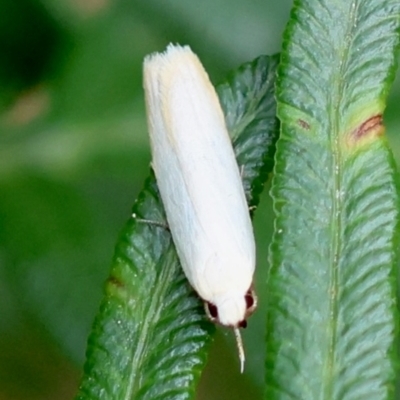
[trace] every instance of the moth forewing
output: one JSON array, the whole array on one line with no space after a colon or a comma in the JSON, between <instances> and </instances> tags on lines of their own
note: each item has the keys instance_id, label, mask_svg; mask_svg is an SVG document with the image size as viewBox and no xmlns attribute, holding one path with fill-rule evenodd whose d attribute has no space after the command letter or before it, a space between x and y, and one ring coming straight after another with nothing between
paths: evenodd
<instances>
[{"instance_id":1,"label":"moth forewing","mask_svg":"<svg viewBox=\"0 0 400 400\"><path fill-rule=\"evenodd\" d=\"M234 328L242 366L244 361L244 353L238 333L248 314L248 299L255 267L255 247L253 231L240 173L217 94L197 56L187 47L169 45L165 53L156 53L147 57L144 62L144 83L152 156L152 162L171 233L184 271L192 286L206 303L215 307L216 315L213 319L224 325ZM251 308L256 307L253 300Z\"/></svg>"}]
</instances>

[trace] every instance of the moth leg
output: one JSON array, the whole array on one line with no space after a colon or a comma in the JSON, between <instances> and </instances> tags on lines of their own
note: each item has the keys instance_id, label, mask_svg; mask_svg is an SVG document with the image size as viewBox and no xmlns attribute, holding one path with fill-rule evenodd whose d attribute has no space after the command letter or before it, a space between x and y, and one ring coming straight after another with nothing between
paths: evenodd
<instances>
[{"instance_id":1,"label":"moth leg","mask_svg":"<svg viewBox=\"0 0 400 400\"><path fill-rule=\"evenodd\" d=\"M137 216L134 212L132 215L132 219L133 218L139 223L155 226L163 228L167 230L169 230L168 224L165 222L151 220L139 218Z\"/></svg>"},{"instance_id":2,"label":"moth leg","mask_svg":"<svg viewBox=\"0 0 400 400\"><path fill-rule=\"evenodd\" d=\"M244 172L245 166L242 164L240 167L240 176L243 181L244 176Z\"/></svg>"}]
</instances>

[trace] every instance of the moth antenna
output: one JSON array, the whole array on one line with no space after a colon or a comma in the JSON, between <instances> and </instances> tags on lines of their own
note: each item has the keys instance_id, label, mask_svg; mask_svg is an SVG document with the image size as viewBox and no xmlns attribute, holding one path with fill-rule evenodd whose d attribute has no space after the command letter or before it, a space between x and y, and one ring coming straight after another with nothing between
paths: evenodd
<instances>
[{"instance_id":1,"label":"moth antenna","mask_svg":"<svg viewBox=\"0 0 400 400\"><path fill-rule=\"evenodd\" d=\"M235 327L233 328L236 340L238 352L240 363L240 371L242 374L244 370L245 356L242 338L241 336L239 327Z\"/></svg>"}]
</instances>

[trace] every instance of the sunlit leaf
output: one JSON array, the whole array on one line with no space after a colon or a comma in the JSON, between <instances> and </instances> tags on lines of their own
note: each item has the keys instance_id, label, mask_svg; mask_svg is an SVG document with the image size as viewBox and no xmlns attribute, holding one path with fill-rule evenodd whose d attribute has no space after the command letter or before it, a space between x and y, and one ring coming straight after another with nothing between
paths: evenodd
<instances>
[{"instance_id":1,"label":"sunlit leaf","mask_svg":"<svg viewBox=\"0 0 400 400\"><path fill-rule=\"evenodd\" d=\"M281 137L277 148L275 174L272 191L277 218L271 253L272 268L269 284L270 297L267 350L267 399L338 399L345 400L366 399L373 400L392 398L395 372L395 328L398 317L395 306L395 231L398 218L398 200L395 187L393 162L384 134L382 115L395 68L395 50L398 44L400 2L396 0L333 1L297 0L285 36L277 89L278 115L282 123Z\"/></svg>"}]
</instances>

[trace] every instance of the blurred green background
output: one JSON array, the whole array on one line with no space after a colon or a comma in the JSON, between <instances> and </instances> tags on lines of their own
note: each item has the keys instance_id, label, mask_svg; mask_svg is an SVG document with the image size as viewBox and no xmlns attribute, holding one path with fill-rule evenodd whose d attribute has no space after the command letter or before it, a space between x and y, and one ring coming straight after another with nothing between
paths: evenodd
<instances>
[{"instance_id":1,"label":"blurred green background","mask_svg":"<svg viewBox=\"0 0 400 400\"><path fill-rule=\"evenodd\" d=\"M107 277L118 233L130 215L130 209L148 173L150 158L141 80L142 57L151 52L163 50L169 42L189 44L202 60L214 83L221 81L228 71L260 55L279 52L282 32L289 15L291 1L287 0L162 0L0 0L0 373L0 400L72 399L76 391L83 363L87 337L102 294L103 283ZM264 355L265 294L263 290L267 268L267 252L272 226L271 206L267 186L255 220L259 259L256 282L262 302L244 335L247 358L245 375L239 375L236 350L231 332L219 329L199 390L198 399L262 399ZM391 94L386 116L387 132L398 163L400 156L400 82L398 78Z\"/></svg>"}]
</instances>

